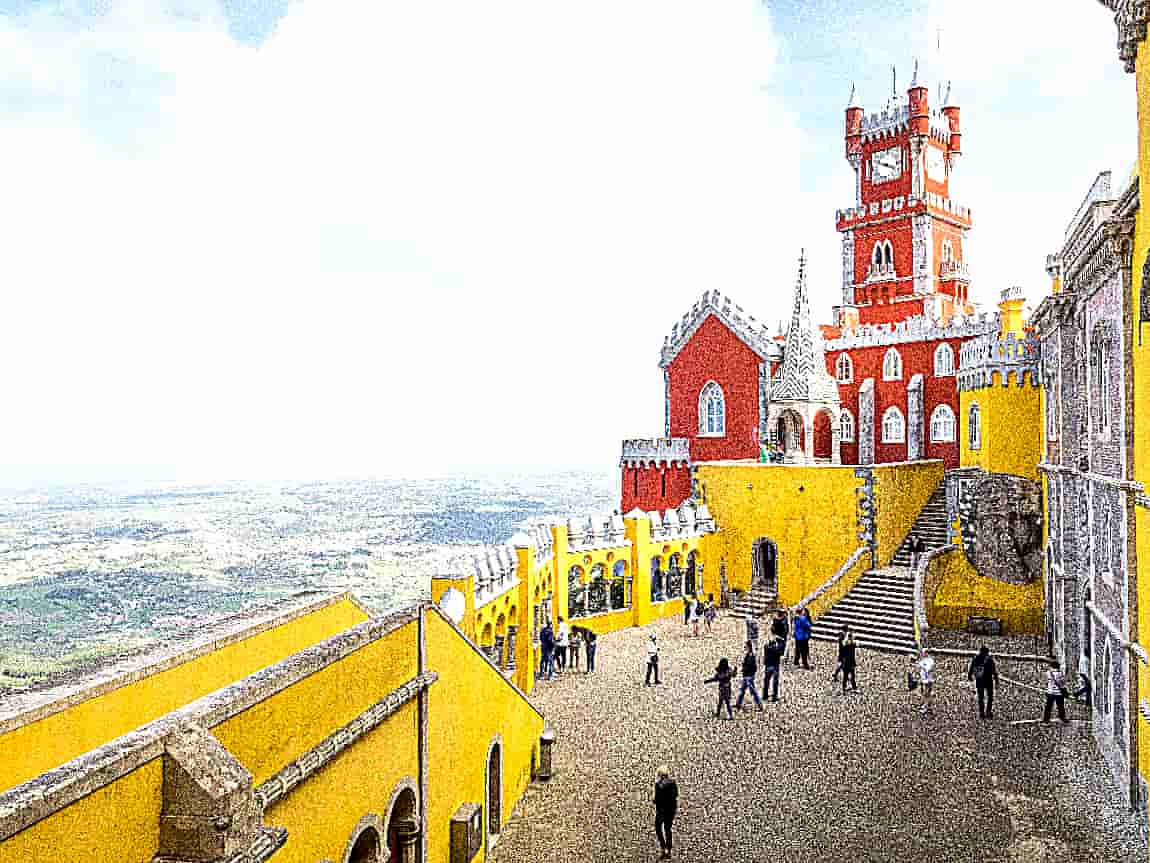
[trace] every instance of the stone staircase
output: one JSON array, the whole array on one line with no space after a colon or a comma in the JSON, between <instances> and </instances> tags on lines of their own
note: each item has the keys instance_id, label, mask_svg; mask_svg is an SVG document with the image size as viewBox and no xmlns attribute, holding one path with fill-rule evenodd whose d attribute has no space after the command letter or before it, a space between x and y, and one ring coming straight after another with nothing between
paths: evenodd
<instances>
[{"instance_id":1,"label":"stone staircase","mask_svg":"<svg viewBox=\"0 0 1150 863\"><path fill-rule=\"evenodd\" d=\"M731 603L730 611L733 615L740 617L748 613L755 617L762 617L777 607L778 600L776 592L770 591L764 587L757 587L741 595Z\"/></svg>"},{"instance_id":2,"label":"stone staircase","mask_svg":"<svg viewBox=\"0 0 1150 863\"><path fill-rule=\"evenodd\" d=\"M836 642L843 627L849 626L859 647L902 653L913 653L915 649L913 616L914 612L914 576L908 567L890 567L867 571L842 599L812 624L812 639Z\"/></svg>"},{"instance_id":3,"label":"stone staircase","mask_svg":"<svg viewBox=\"0 0 1150 863\"><path fill-rule=\"evenodd\" d=\"M917 518L910 532L898 549L890 566L910 567L910 537L915 536L923 540L925 551L946 546L948 538L948 528L945 491L944 483L930 497Z\"/></svg>"}]
</instances>

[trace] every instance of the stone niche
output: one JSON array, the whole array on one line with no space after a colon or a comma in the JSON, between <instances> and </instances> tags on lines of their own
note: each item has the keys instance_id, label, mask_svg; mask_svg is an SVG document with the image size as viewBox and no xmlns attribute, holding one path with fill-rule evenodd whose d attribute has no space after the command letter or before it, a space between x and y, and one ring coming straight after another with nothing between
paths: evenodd
<instances>
[{"instance_id":1,"label":"stone niche","mask_svg":"<svg viewBox=\"0 0 1150 863\"><path fill-rule=\"evenodd\" d=\"M981 576L1011 584L1023 585L1032 583L1042 576L1042 492L1040 483L1022 477L1006 474L984 474L975 480L963 483L959 504L963 547L967 558Z\"/></svg>"}]
</instances>

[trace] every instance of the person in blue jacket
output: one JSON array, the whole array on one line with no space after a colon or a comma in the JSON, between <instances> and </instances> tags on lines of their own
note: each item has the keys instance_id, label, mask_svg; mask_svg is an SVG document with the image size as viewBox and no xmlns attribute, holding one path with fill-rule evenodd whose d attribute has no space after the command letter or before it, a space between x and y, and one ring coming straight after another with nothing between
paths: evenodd
<instances>
[{"instance_id":1,"label":"person in blue jacket","mask_svg":"<svg viewBox=\"0 0 1150 863\"><path fill-rule=\"evenodd\" d=\"M801 608L795 618L794 623L794 643L795 647L794 664L798 666L801 659L803 669L809 670L809 647L811 628L811 620L807 608Z\"/></svg>"}]
</instances>

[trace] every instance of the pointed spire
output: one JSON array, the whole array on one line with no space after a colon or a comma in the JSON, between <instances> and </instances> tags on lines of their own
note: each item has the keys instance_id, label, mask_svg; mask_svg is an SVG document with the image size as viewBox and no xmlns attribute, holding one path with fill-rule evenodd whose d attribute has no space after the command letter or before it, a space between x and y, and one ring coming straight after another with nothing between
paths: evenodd
<instances>
[{"instance_id":1,"label":"pointed spire","mask_svg":"<svg viewBox=\"0 0 1150 863\"><path fill-rule=\"evenodd\" d=\"M847 109L859 107L856 91L856 84L852 81L849 99Z\"/></svg>"},{"instance_id":2,"label":"pointed spire","mask_svg":"<svg viewBox=\"0 0 1150 863\"><path fill-rule=\"evenodd\" d=\"M946 88L946 92L943 101L943 107L952 106L951 98L951 94L952 82L948 80Z\"/></svg>"},{"instance_id":3,"label":"pointed spire","mask_svg":"<svg viewBox=\"0 0 1150 863\"><path fill-rule=\"evenodd\" d=\"M771 400L781 400L837 403L839 399L837 385L826 369L821 333L811 319L804 248L800 255L792 315L785 342L783 362L776 385L772 387Z\"/></svg>"},{"instance_id":4,"label":"pointed spire","mask_svg":"<svg viewBox=\"0 0 1150 863\"><path fill-rule=\"evenodd\" d=\"M914 71L910 88L912 89L920 86L918 81L919 65L919 61L916 57L914 64Z\"/></svg>"},{"instance_id":5,"label":"pointed spire","mask_svg":"<svg viewBox=\"0 0 1150 863\"><path fill-rule=\"evenodd\" d=\"M892 64L892 89L891 93L892 97L897 96L897 78L896 67Z\"/></svg>"}]
</instances>

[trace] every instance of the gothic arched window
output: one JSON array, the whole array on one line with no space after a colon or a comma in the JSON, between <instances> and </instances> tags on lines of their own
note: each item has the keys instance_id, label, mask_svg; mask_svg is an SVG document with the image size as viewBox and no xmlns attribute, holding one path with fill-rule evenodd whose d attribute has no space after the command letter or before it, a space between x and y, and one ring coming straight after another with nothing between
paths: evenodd
<instances>
[{"instance_id":1,"label":"gothic arched window","mask_svg":"<svg viewBox=\"0 0 1150 863\"><path fill-rule=\"evenodd\" d=\"M971 450L976 450L980 449L981 443L980 415L980 410L977 403L972 403L969 409L968 420L968 445Z\"/></svg>"},{"instance_id":2,"label":"gothic arched window","mask_svg":"<svg viewBox=\"0 0 1150 863\"><path fill-rule=\"evenodd\" d=\"M888 268L893 267L893 246L889 240L884 243L883 260L884 265Z\"/></svg>"},{"instance_id":3,"label":"gothic arched window","mask_svg":"<svg viewBox=\"0 0 1150 863\"><path fill-rule=\"evenodd\" d=\"M704 386L699 396L699 435L725 436L725 406L723 393L717 382L711 381Z\"/></svg>"},{"instance_id":4,"label":"gothic arched window","mask_svg":"<svg viewBox=\"0 0 1150 863\"><path fill-rule=\"evenodd\" d=\"M932 413L930 423L931 442L953 442L956 437L956 421L955 414L947 404L939 404Z\"/></svg>"},{"instance_id":5,"label":"gothic arched window","mask_svg":"<svg viewBox=\"0 0 1150 863\"><path fill-rule=\"evenodd\" d=\"M840 415L840 441L845 442L853 442L855 438L855 425L853 416L849 410L843 409Z\"/></svg>"},{"instance_id":6,"label":"gothic arched window","mask_svg":"<svg viewBox=\"0 0 1150 863\"><path fill-rule=\"evenodd\" d=\"M839 383L851 383L853 379L853 364L849 354L845 353L840 354L836 361L836 378Z\"/></svg>"},{"instance_id":7,"label":"gothic arched window","mask_svg":"<svg viewBox=\"0 0 1150 863\"><path fill-rule=\"evenodd\" d=\"M948 343L944 342L938 345L934 354L934 375L937 377L954 376L955 372L955 360L953 348Z\"/></svg>"},{"instance_id":8,"label":"gothic arched window","mask_svg":"<svg viewBox=\"0 0 1150 863\"><path fill-rule=\"evenodd\" d=\"M882 421L882 443L903 443L905 439L905 419L899 408L893 406L885 410Z\"/></svg>"},{"instance_id":9,"label":"gothic arched window","mask_svg":"<svg viewBox=\"0 0 1150 863\"><path fill-rule=\"evenodd\" d=\"M892 347L886 352L883 362L883 380L901 380L903 375L903 366L901 356L897 349Z\"/></svg>"}]
</instances>

